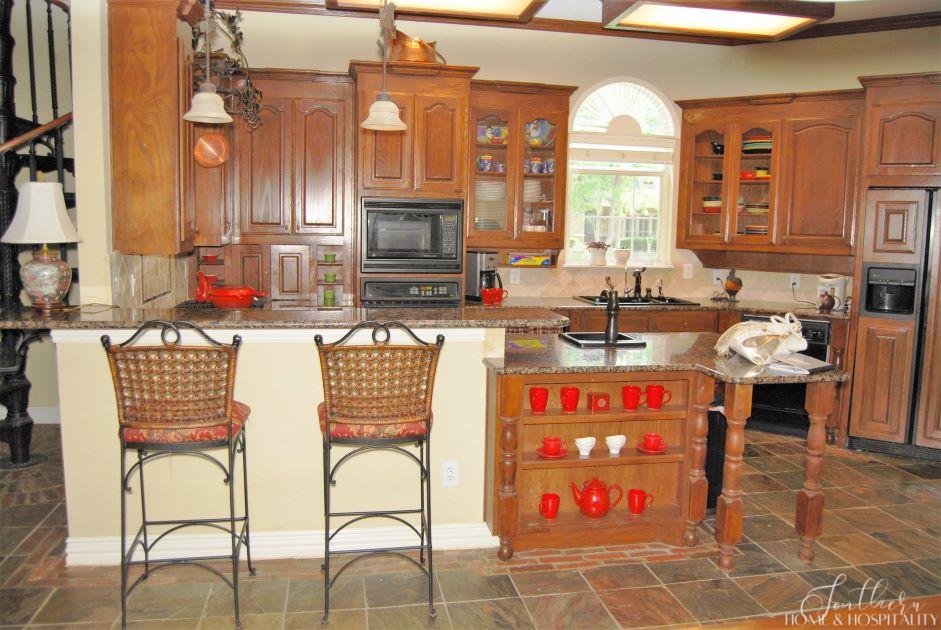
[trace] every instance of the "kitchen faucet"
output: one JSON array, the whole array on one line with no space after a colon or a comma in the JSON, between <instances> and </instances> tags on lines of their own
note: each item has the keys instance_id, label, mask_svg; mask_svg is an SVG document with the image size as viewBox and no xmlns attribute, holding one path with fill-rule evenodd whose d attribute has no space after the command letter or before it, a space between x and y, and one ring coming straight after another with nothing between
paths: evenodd
<instances>
[{"instance_id":1,"label":"kitchen faucet","mask_svg":"<svg viewBox=\"0 0 941 630\"><path fill-rule=\"evenodd\" d=\"M640 269L635 269L633 275L635 282L633 293L633 296L636 300L642 297L642 273L646 271L646 267L644 267Z\"/></svg>"},{"instance_id":2,"label":"kitchen faucet","mask_svg":"<svg viewBox=\"0 0 941 630\"><path fill-rule=\"evenodd\" d=\"M601 295L607 295L607 310L606 308L607 319L604 337L604 341L605 345L613 346L617 344L619 335L618 326L618 316L620 308L618 294L610 277L605 278L608 289L602 290Z\"/></svg>"}]
</instances>

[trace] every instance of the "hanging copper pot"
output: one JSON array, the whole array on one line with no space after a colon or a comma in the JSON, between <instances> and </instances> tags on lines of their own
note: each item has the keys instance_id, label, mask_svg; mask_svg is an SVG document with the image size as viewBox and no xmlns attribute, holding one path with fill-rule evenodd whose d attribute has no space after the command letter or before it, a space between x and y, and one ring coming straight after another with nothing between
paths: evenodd
<instances>
[{"instance_id":1,"label":"hanging copper pot","mask_svg":"<svg viewBox=\"0 0 941 630\"><path fill-rule=\"evenodd\" d=\"M230 145L228 140L223 134L213 132L205 134L198 139L195 145L193 153L196 161L199 165L208 168L214 168L223 164L228 160L230 153Z\"/></svg>"}]
</instances>

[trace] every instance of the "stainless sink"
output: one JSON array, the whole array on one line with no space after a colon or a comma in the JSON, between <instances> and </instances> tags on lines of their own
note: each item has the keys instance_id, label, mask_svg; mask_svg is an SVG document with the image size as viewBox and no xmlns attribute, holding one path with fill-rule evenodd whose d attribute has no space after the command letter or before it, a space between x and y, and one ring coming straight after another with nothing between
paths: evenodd
<instances>
[{"instance_id":1,"label":"stainless sink","mask_svg":"<svg viewBox=\"0 0 941 630\"><path fill-rule=\"evenodd\" d=\"M646 297L636 298L623 296L618 298L619 306L647 306L670 305L700 306L698 303L677 298L662 297ZM591 295L579 295L574 298L599 306L607 306L607 296Z\"/></svg>"},{"instance_id":2,"label":"stainless sink","mask_svg":"<svg viewBox=\"0 0 941 630\"><path fill-rule=\"evenodd\" d=\"M562 340L582 348L597 348L610 347L605 342L605 332L573 332L571 333L561 333L560 336ZM629 334L619 333L615 347L645 347L647 342Z\"/></svg>"}]
</instances>

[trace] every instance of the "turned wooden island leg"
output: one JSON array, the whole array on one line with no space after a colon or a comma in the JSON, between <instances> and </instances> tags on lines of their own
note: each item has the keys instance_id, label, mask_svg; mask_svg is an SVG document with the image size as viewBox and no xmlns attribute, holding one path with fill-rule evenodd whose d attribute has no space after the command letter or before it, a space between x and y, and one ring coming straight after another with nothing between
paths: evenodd
<instances>
[{"instance_id":1,"label":"turned wooden island leg","mask_svg":"<svg viewBox=\"0 0 941 630\"><path fill-rule=\"evenodd\" d=\"M827 426L834 407L835 383L831 382L808 383L806 392L805 407L809 416L810 424L807 435L806 448L805 481L797 497L795 528L801 540L799 558L807 564L814 560L814 540L821 533L824 504L824 497L820 482L821 471L827 436Z\"/></svg>"},{"instance_id":2,"label":"turned wooden island leg","mask_svg":"<svg viewBox=\"0 0 941 630\"><path fill-rule=\"evenodd\" d=\"M687 520L684 541L687 546L693 546L699 543L698 528L705 516L707 506L708 484L704 469L706 457L708 429L708 411L715 394L715 379L700 373L696 380L693 405L693 415L691 427L692 441L692 463L689 481L689 515Z\"/></svg>"},{"instance_id":3,"label":"turned wooden island leg","mask_svg":"<svg viewBox=\"0 0 941 630\"><path fill-rule=\"evenodd\" d=\"M498 499L498 532L500 543L497 556L502 560L510 560L513 555L512 541L518 530L519 522L519 501L516 483L518 448L518 422L522 409L522 378L506 378L503 391L503 397L500 413L498 441L498 482L499 486Z\"/></svg>"},{"instance_id":4,"label":"turned wooden island leg","mask_svg":"<svg viewBox=\"0 0 941 630\"><path fill-rule=\"evenodd\" d=\"M715 538L720 550L719 567L726 572L733 568L735 547L742 537L743 504L740 486L744 446L744 433L745 423L751 414L753 387L749 385L727 384L725 391L725 415L727 422L722 494L717 502Z\"/></svg>"}]
</instances>

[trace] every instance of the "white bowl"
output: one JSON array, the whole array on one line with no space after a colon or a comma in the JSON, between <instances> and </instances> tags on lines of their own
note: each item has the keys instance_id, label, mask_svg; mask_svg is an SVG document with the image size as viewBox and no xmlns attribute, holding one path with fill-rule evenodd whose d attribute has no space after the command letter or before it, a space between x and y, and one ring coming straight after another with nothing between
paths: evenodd
<instances>
[{"instance_id":1,"label":"white bowl","mask_svg":"<svg viewBox=\"0 0 941 630\"><path fill-rule=\"evenodd\" d=\"M608 445L615 444L619 444L623 446L627 441L627 436L618 434L620 435L615 435L605 437L605 441Z\"/></svg>"},{"instance_id":2,"label":"white bowl","mask_svg":"<svg viewBox=\"0 0 941 630\"><path fill-rule=\"evenodd\" d=\"M581 438L576 438L574 441L576 445L579 449L585 448L590 449L594 447L596 443L596 437L583 437Z\"/></svg>"}]
</instances>

